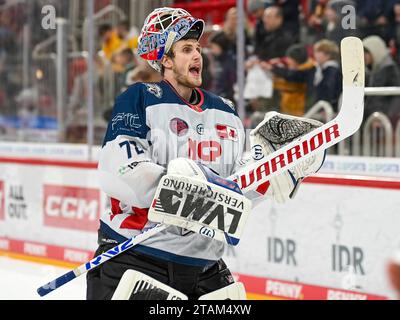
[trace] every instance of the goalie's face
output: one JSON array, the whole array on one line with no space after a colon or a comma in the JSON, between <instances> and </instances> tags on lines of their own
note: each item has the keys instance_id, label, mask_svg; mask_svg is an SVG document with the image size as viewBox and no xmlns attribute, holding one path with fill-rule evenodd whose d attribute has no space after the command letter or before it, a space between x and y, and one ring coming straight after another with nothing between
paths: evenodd
<instances>
[{"instance_id":1,"label":"goalie's face","mask_svg":"<svg viewBox=\"0 0 400 320\"><path fill-rule=\"evenodd\" d=\"M181 40L175 43L171 48L172 56L165 56L163 64L165 69L165 78L170 81L189 88L193 88L201 86L202 82L202 76L201 76L203 64L201 53L201 47L198 41L194 39L187 39L185 40Z\"/></svg>"}]
</instances>

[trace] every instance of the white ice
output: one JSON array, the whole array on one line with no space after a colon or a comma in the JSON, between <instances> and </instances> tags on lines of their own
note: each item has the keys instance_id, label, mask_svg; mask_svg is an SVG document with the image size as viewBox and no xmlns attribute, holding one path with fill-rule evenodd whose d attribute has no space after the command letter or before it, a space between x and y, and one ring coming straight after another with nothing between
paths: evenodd
<instances>
[{"instance_id":1,"label":"white ice","mask_svg":"<svg viewBox=\"0 0 400 320\"><path fill-rule=\"evenodd\" d=\"M60 300L80 300L85 299L86 289L85 275L82 275L61 287L50 293L44 297L40 297L36 292L37 288L53 280L59 276L71 270L70 269L58 267L9 258L10 257L0 256L0 300L35 300L39 299Z\"/></svg>"}]
</instances>

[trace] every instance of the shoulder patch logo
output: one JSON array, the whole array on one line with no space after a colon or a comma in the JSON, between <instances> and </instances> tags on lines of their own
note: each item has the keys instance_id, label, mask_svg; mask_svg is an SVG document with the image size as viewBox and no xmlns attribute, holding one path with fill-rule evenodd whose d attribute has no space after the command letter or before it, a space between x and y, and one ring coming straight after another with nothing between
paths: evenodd
<instances>
[{"instance_id":1,"label":"shoulder patch logo","mask_svg":"<svg viewBox=\"0 0 400 320\"><path fill-rule=\"evenodd\" d=\"M231 100L221 97L220 97L223 102L227 105L234 111L236 111L234 104Z\"/></svg>"},{"instance_id":2,"label":"shoulder patch logo","mask_svg":"<svg viewBox=\"0 0 400 320\"><path fill-rule=\"evenodd\" d=\"M147 86L147 91L154 95L158 98L161 98L163 93L163 92L160 86L156 84L145 83L146 88Z\"/></svg>"}]
</instances>

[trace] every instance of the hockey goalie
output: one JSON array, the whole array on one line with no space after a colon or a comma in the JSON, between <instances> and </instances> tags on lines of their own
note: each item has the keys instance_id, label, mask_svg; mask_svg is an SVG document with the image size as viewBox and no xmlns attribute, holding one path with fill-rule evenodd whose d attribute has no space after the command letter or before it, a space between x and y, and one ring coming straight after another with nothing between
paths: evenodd
<instances>
[{"instance_id":1,"label":"hockey goalie","mask_svg":"<svg viewBox=\"0 0 400 320\"><path fill-rule=\"evenodd\" d=\"M140 34L138 54L164 77L160 83L136 83L117 97L101 151L98 172L102 190L109 196L111 210L101 217L96 255L100 255L120 243L159 223L165 223L168 227L89 272L87 276L87 299L245 299L244 285L235 282L229 270L221 258L227 245L237 245L252 207L267 197L273 201L283 202L293 197L303 178L318 171L324 160L323 151L274 177L257 190L243 193L237 183L226 178L242 167L261 159L321 125L318 121L275 113L267 113L264 120L251 133L252 159L242 160L245 140L244 128L232 102L201 89L203 65L199 40L204 30L204 22L181 9L171 8L158 8L148 15Z\"/></svg>"}]
</instances>

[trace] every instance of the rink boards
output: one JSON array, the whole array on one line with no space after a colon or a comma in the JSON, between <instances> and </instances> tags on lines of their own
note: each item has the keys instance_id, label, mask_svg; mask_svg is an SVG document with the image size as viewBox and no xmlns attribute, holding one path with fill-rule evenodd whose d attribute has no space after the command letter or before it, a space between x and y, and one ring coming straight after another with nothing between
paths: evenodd
<instances>
[{"instance_id":1,"label":"rink boards","mask_svg":"<svg viewBox=\"0 0 400 320\"><path fill-rule=\"evenodd\" d=\"M386 299L395 297L386 277L387 261L400 245L399 227L400 223L400 161L396 159L381 159L328 157L322 174L308 179L301 187L295 199L283 205L279 205L266 201L254 209L239 246L227 250L225 260L237 278L245 284L250 299ZM99 214L107 209L107 197L99 190L96 179L96 163L77 161L80 156L62 154L40 157L35 154L24 158L2 153L0 161L0 251L15 257L47 263L56 263L71 266L87 262L96 247ZM339 177L332 172L341 172ZM365 177L373 173L376 177Z\"/></svg>"}]
</instances>

